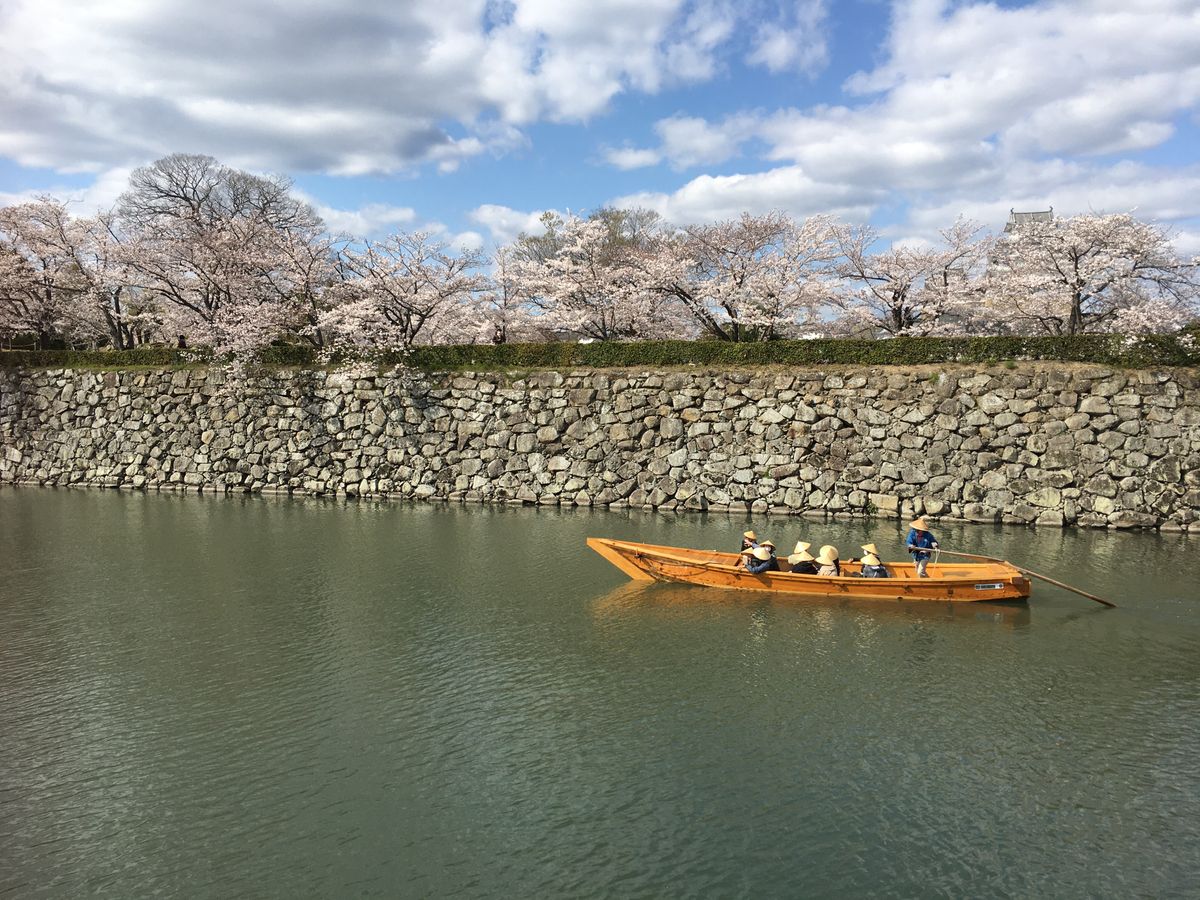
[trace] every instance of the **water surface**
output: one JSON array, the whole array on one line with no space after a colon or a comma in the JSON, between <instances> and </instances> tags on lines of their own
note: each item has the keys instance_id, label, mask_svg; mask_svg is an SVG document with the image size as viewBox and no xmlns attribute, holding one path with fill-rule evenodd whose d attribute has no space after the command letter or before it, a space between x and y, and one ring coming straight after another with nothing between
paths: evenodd
<instances>
[{"instance_id":1,"label":"water surface","mask_svg":"<svg viewBox=\"0 0 1200 900\"><path fill-rule=\"evenodd\" d=\"M745 518L144 495L7 488L0 502L0 896L337 896L571 897L851 896L1195 896L1200 888L1200 601L1195 579L1196 537L942 525L943 545L1008 557L1121 603L1116 611L1040 585L1029 607L815 603L631 582L583 546L589 534L699 547L735 547ZM894 522L820 524L760 517L749 523L783 547L799 538L841 545L844 557L870 539L896 559L902 535Z\"/></svg>"}]
</instances>

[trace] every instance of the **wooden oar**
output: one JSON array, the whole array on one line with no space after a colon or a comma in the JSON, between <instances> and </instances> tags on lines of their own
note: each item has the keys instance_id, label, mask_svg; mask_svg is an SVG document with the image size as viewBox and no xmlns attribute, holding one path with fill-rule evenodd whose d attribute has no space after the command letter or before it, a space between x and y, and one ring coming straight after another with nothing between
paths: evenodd
<instances>
[{"instance_id":1,"label":"wooden oar","mask_svg":"<svg viewBox=\"0 0 1200 900\"><path fill-rule=\"evenodd\" d=\"M951 551L938 548L919 548L924 549L937 550L948 555L964 557L984 560L1012 565L1024 574L1037 578L1061 588L1075 593L1111 608L1116 608L1116 604L1104 599L1069 585L1023 567L1017 566L1006 560L989 556Z\"/></svg>"}]
</instances>

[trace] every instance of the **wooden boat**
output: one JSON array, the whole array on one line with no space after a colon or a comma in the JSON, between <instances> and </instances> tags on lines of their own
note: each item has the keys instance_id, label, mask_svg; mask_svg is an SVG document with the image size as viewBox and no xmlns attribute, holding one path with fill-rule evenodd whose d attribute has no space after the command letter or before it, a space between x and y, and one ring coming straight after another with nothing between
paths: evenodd
<instances>
[{"instance_id":1,"label":"wooden boat","mask_svg":"<svg viewBox=\"0 0 1200 900\"><path fill-rule=\"evenodd\" d=\"M1031 593L1031 582L1016 568L1007 563L928 564L928 578L918 578L912 562L885 562L891 577L884 579L855 577L861 567L856 563L842 562L842 576L833 577L775 572L754 574L734 565L738 557L736 553L652 545L602 538L588 538L587 545L635 580L676 582L737 590L764 591L798 596L852 598L894 601L941 601L964 602L1026 601ZM786 569L787 562L781 558L779 563Z\"/></svg>"}]
</instances>

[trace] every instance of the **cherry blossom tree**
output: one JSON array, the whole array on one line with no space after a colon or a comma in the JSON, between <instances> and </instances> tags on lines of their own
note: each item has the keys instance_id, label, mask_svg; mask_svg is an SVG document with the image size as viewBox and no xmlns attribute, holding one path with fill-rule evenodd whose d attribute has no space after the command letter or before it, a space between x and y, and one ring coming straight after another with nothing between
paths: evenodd
<instances>
[{"instance_id":1,"label":"cherry blossom tree","mask_svg":"<svg viewBox=\"0 0 1200 900\"><path fill-rule=\"evenodd\" d=\"M400 233L379 241L367 241L359 248L348 248L341 254L338 264L342 280L335 289L333 306L320 316L320 324L340 346L408 351L417 343L456 343L478 332L478 313L472 298L483 286L483 276L479 273L480 257L475 251L451 252L448 246L423 233Z\"/></svg>"},{"instance_id":2,"label":"cherry blossom tree","mask_svg":"<svg viewBox=\"0 0 1200 900\"><path fill-rule=\"evenodd\" d=\"M821 306L828 295L827 272L836 255L831 219L816 216L798 224L780 211L758 216L743 214L739 219L686 228L683 232L664 237L648 262L652 281L657 288L677 300L686 314L708 334L723 341L761 341L791 334L819 320Z\"/></svg>"},{"instance_id":3,"label":"cherry blossom tree","mask_svg":"<svg viewBox=\"0 0 1200 900\"><path fill-rule=\"evenodd\" d=\"M150 296L176 308L184 324L191 320L219 352L248 353L266 344L293 326L294 310L278 288L287 279L277 274L290 267L285 248L321 230L321 221L311 207L291 196L287 179L257 176L221 165L211 157L176 154L134 171L119 204L119 220L128 233L123 260L136 286Z\"/></svg>"},{"instance_id":4,"label":"cherry blossom tree","mask_svg":"<svg viewBox=\"0 0 1200 900\"><path fill-rule=\"evenodd\" d=\"M512 245L495 249L491 259L491 272L484 282L476 297L479 314L480 338L485 342L499 344L533 333L537 327L536 319L533 315L526 284L520 276L520 263L516 258L516 248Z\"/></svg>"},{"instance_id":5,"label":"cherry blossom tree","mask_svg":"<svg viewBox=\"0 0 1200 900\"><path fill-rule=\"evenodd\" d=\"M511 245L511 255L514 262L525 262L540 263L555 256L562 250L564 242L563 235L564 217L552 210L547 210L538 217L542 229L541 233L532 233L522 232Z\"/></svg>"},{"instance_id":6,"label":"cherry blossom tree","mask_svg":"<svg viewBox=\"0 0 1200 900\"><path fill-rule=\"evenodd\" d=\"M90 308L85 316L89 321L102 321L106 339L111 346L118 349L130 349L140 344L161 338L164 319L159 305L132 284L124 263L125 244L116 224L114 214L105 212L91 217L75 219L63 231L65 246L70 248L79 268L86 304Z\"/></svg>"},{"instance_id":7,"label":"cherry blossom tree","mask_svg":"<svg viewBox=\"0 0 1200 900\"><path fill-rule=\"evenodd\" d=\"M1195 260L1180 260L1165 229L1124 214L1086 215L1024 224L998 241L989 266L987 312L1000 326L1018 332L1065 334L1113 330L1168 331L1178 327L1196 316L1200 271Z\"/></svg>"},{"instance_id":8,"label":"cherry blossom tree","mask_svg":"<svg viewBox=\"0 0 1200 900\"><path fill-rule=\"evenodd\" d=\"M646 276L647 267L640 258L649 251L648 234L621 233L617 216L586 219L571 217L563 221L556 234L561 244L553 255L518 263L517 274L534 305L540 309L548 328L600 341L675 336L680 332L680 317L670 297L655 289Z\"/></svg>"},{"instance_id":9,"label":"cherry blossom tree","mask_svg":"<svg viewBox=\"0 0 1200 900\"><path fill-rule=\"evenodd\" d=\"M891 336L928 334L961 329L974 318L973 304L978 302L979 288L973 277L986 259L992 243L978 224L962 219L941 232L942 245L929 246L897 245L874 253L872 248L881 240L877 231L869 226L838 225L833 230L841 259L835 268L844 288L838 295L838 305L843 312L842 325L851 330L881 331Z\"/></svg>"},{"instance_id":10,"label":"cherry blossom tree","mask_svg":"<svg viewBox=\"0 0 1200 900\"><path fill-rule=\"evenodd\" d=\"M321 326L322 316L332 308L335 288L339 281L339 257L352 240L347 236L329 234L318 225L286 229L276 234L272 241L275 258L274 265L263 272L263 277L278 300L286 309L287 330L318 349L326 348L330 339Z\"/></svg>"},{"instance_id":11,"label":"cherry blossom tree","mask_svg":"<svg viewBox=\"0 0 1200 900\"><path fill-rule=\"evenodd\" d=\"M86 233L71 222L65 203L49 198L0 209L0 326L10 333L35 335L40 349L47 349L55 339L71 339L83 334L90 338L95 321L89 318L85 297L88 286L80 265L78 247Z\"/></svg>"},{"instance_id":12,"label":"cherry blossom tree","mask_svg":"<svg viewBox=\"0 0 1200 900\"><path fill-rule=\"evenodd\" d=\"M33 335L43 348L58 341L123 348L177 333L242 359L281 337L327 347L408 349L422 343L503 342L531 337L616 340L706 336L725 341L759 341L816 330L893 335L998 332L1065 334L1104 330L1133 334L1173 330L1198 319L1200 261L1179 259L1164 229L1123 214L1023 222L997 241L964 219L942 232L936 246L903 244L880 250L878 232L820 216L797 222L779 212L675 229L650 210L602 208L585 217L545 213L540 234L521 236L486 262L478 252L454 251L429 234L396 234L378 242L331 235L313 209L294 195L287 179L241 172L209 157L176 154L135 170L115 212L81 217L52 197L0 209L0 333Z\"/></svg>"}]
</instances>

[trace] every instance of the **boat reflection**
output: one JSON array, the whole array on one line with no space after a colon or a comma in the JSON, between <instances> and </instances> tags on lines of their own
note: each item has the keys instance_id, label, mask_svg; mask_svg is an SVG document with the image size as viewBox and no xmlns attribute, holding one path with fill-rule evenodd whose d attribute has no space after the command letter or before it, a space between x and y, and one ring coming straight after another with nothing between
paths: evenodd
<instances>
[{"instance_id":1,"label":"boat reflection","mask_svg":"<svg viewBox=\"0 0 1200 900\"><path fill-rule=\"evenodd\" d=\"M1032 619L1029 604L1022 602L985 602L959 603L947 601L886 601L850 598L797 597L768 592L732 591L666 582L628 581L593 600L593 613L598 617L611 617L649 609L745 608L751 610L767 607L796 608L818 611L825 617L838 611L883 618L919 621L987 622L1016 627L1027 625Z\"/></svg>"}]
</instances>

